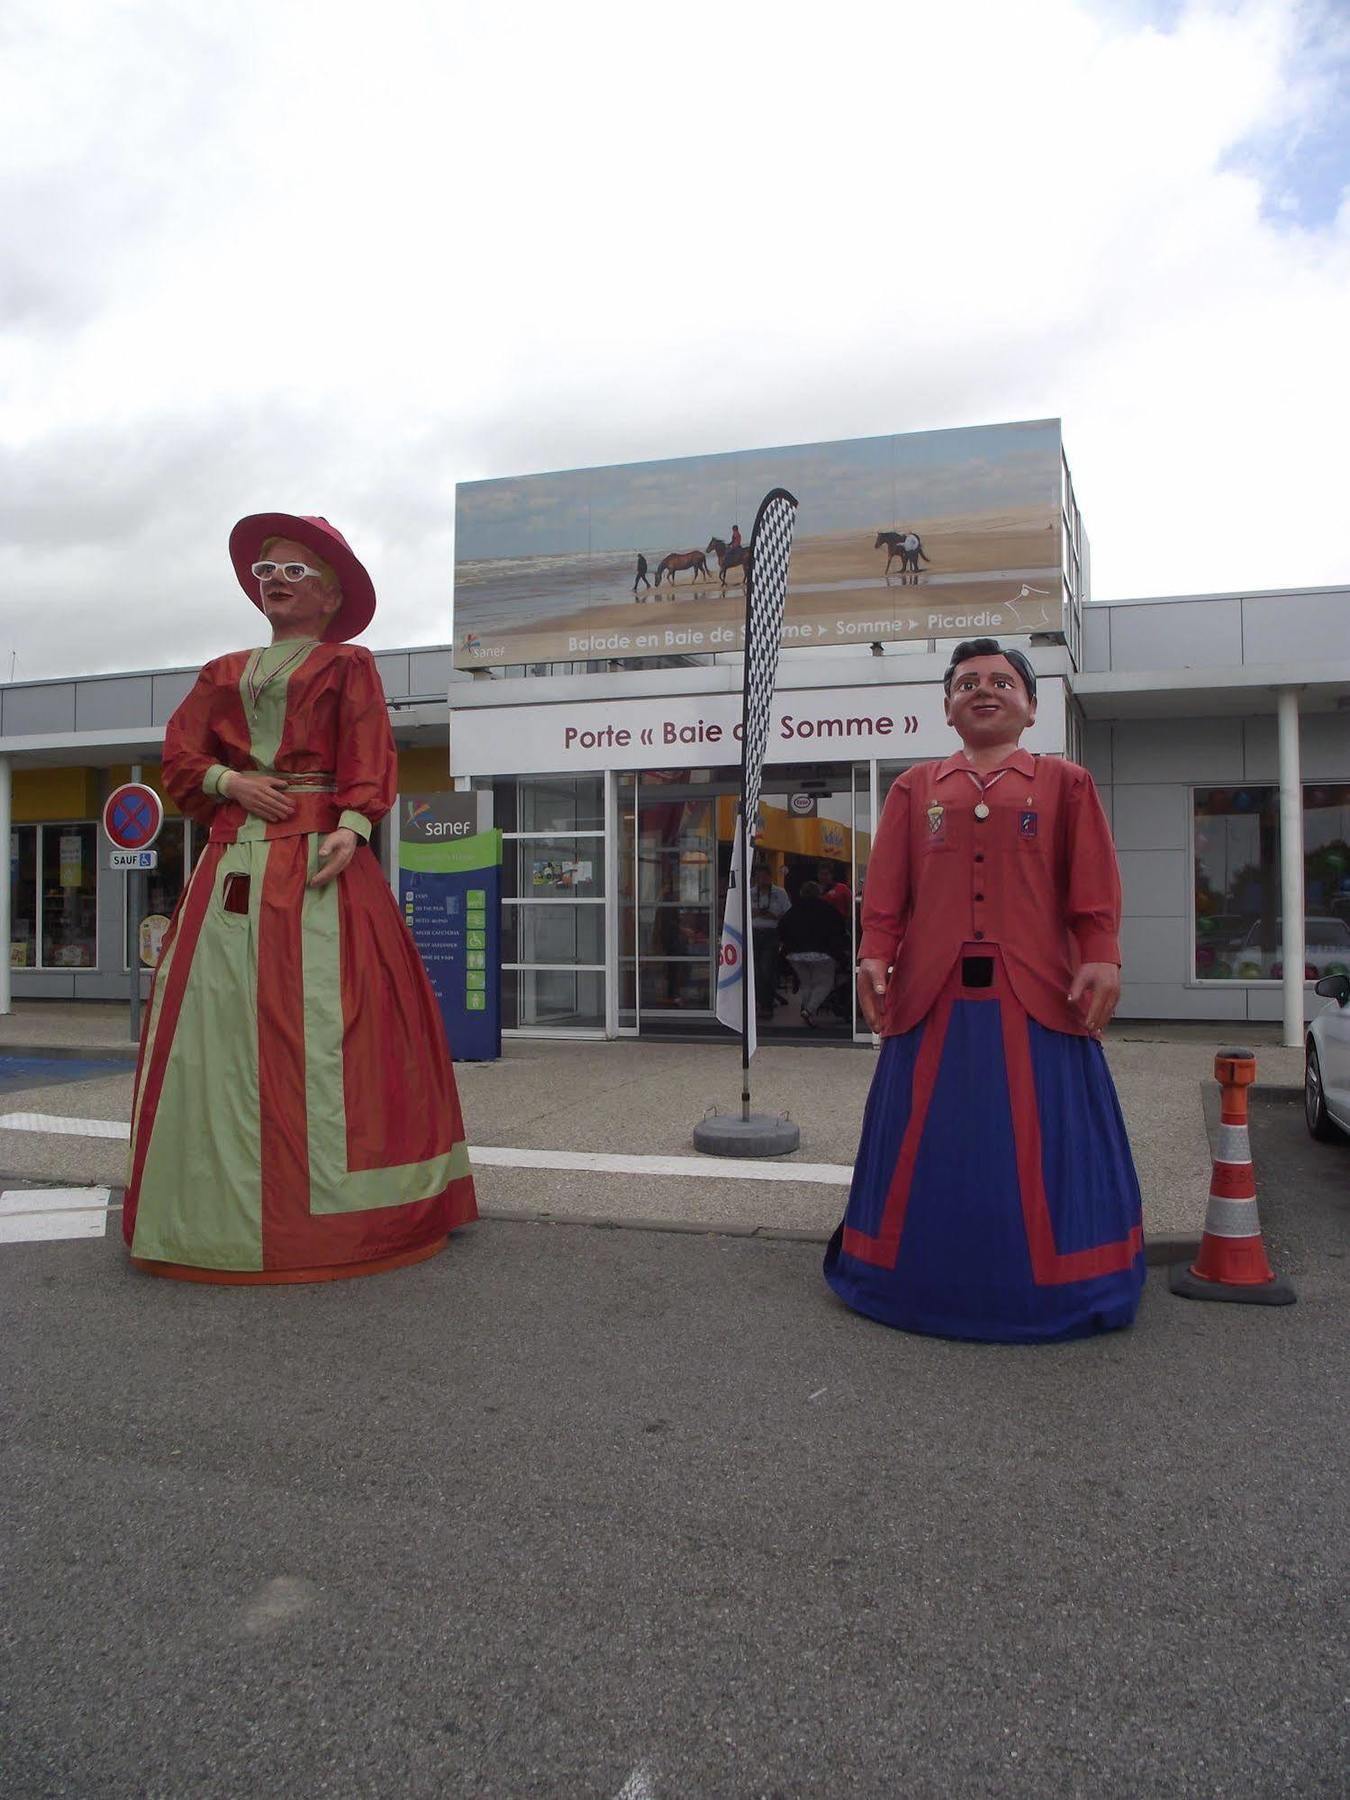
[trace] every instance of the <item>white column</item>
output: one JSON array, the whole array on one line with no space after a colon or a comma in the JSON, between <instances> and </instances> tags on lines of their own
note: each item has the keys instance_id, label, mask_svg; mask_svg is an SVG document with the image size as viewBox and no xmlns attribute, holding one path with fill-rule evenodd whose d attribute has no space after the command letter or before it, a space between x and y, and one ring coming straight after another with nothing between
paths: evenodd
<instances>
[{"instance_id":1,"label":"white column","mask_svg":"<svg viewBox=\"0 0 1350 1800\"><path fill-rule=\"evenodd\" d=\"M603 772L603 793L605 893L603 902L605 983L605 1037L611 1040L618 1038L619 988L620 981L619 958L620 917L619 912L620 874L617 864L619 839L618 820L618 787L616 771L608 769Z\"/></svg>"},{"instance_id":2,"label":"white column","mask_svg":"<svg viewBox=\"0 0 1350 1800\"><path fill-rule=\"evenodd\" d=\"M1305 954L1304 907L1304 843L1300 756L1298 688L1277 689L1280 815L1283 984L1283 1044L1292 1047L1302 1046L1304 1034L1304 976Z\"/></svg>"},{"instance_id":3,"label":"white column","mask_svg":"<svg viewBox=\"0 0 1350 1800\"><path fill-rule=\"evenodd\" d=\"M11 856L10 845L12 826L11 787L11 765L8 755L0 755L0 851L3 855L3 872L0 876L0 1016L11 1012L10 942L11 938Z\"/></svg>"}]
</instances>

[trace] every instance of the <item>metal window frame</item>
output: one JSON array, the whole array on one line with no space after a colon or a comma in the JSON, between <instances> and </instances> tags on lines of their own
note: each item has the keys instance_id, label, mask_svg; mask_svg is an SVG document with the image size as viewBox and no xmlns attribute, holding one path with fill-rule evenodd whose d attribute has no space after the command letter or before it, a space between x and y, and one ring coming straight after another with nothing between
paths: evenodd
<instances>
[{"instance_id":1,"label":"metal window frame","mask_svg":"<svg viewBox=\"0 0 1350 1800\"><path fill-rule=\"evenodd\" d=\"M1209 791L1217 787L1241 787L1248 790L1264 789L1270 792L1278 808L1279 782L1266 780L1226 782L1211 779L1186 785L1190 830L1186 851L1190 864L1191 874L1188 886L1187 924L1188 928L1187 973L1183 986L1187 989L1208 993L1253 989L1281 992L1284 985L1283 977L1203 978L1197 976L1195 958L1197 947L1195 877L1195 796L1200 791ZM1350 787L1350 782L1309 781L1306 777L1301 783L1305 831L1303 854L1306 869L1307 846L1306 837L1307 792L1313 787ZM1305 976L1303 982L1305 993L1313 989L1317 978Z\"/></svg>"},{"instance_id":2,"label":"metal window frame","mask_svg":"<svg viewBox=\"0 0 1350 1800\"><path fill-rule=\"evenodd\" d=\"M28 967L33 972L66 974L95 973L101 969L102 938L98 905L98 888L101 871L98 865L98 820L25 821L20 825L12 825L11 830L30 828L36 830L35 851L35 884L36 888L35 937L36 961ZM80 965L49 963L44 960L45 918L45 898L42 872L45 843L44 833L49 829L61 830L89 826L94 831L95 883L94 931L95 955L92 965Z\"/></svg>"}]
</instances>

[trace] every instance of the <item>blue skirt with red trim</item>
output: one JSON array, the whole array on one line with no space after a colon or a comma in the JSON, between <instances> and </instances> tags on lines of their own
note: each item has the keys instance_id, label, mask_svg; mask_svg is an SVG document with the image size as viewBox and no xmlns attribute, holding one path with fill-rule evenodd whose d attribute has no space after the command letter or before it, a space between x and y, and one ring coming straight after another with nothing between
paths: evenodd
<instances>
[{"instance_id":1,"label":"blue skirt with red trim","mask_svg":"<svg viewBox=\"0 0 1350 1800\"><path fill-rule=\"evenodd\" d=\"M970 945L929 1017L911 1031L885 1040L870 1094L846 1214L825 1255L825 1280L849 1306L885 1324L930 1335L1001 1342L1057 1341L1128 1326L1135 1317L1145 1276L1140 1190L1114 1085L1099 1042L1042 1027L1027 1015L1011 991L999 955L987 945Z\"/></svg>"}]
</instances>

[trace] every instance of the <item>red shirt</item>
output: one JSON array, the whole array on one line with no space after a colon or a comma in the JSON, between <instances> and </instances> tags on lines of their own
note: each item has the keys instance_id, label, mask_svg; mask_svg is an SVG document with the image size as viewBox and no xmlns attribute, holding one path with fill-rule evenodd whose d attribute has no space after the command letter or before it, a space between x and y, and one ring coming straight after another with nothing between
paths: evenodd
<instances>
[{"instance_id":1,"label":"red shirt","mask_svg":"<svg viewBox=\"0 0 1350 1800\"><path fill-rule=\"evenodd\" d=\"M827 890L822 892L822 898L835 909L846 923L851 921L853 906L853 895L846 882L838 881Z\"/></svg>"},{"instance_id":2,"label":"red shirt","mask_svg":"<svg viewBox=\"0 0 1350 1800\"><path fill-rule=\"evenodd\" d=\"M1082 1016L1066 999L1074 971L1081 962L1120 962L1118 939L1122 895L1113 840L1089 772L1059 757L1035 757L1019 747L1000 768L983 776L988 818L974 817L981 794L964 754L912 767L895 780L884 806L864 888L860 956L894 964L884 1003L883 1035L903 1034L928 1015L964 946L981 942L1000 948L1014 994L1030 1016L1053 1030L1085 1036Z\"/></svg>"}]
</instances>

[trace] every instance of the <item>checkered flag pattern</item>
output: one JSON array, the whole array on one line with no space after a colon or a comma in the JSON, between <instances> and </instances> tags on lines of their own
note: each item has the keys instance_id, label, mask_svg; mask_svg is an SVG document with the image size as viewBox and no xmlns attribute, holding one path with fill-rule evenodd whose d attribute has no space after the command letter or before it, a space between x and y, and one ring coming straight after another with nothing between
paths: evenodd
<instances>
[{"instance_id":1,"label":"checkered flag pattern","mask_svg":"<svg viewBox=\"0 0 1350 1800\"><path fill-rule=\"evenodd\" d=\"M745 678L743 724L743 810L751 832L757 815L780 649L791 546L798 502L786 489L776 488L764 497L757 512L751 540L745 627Z\"/></svg>"}]
</instances>

